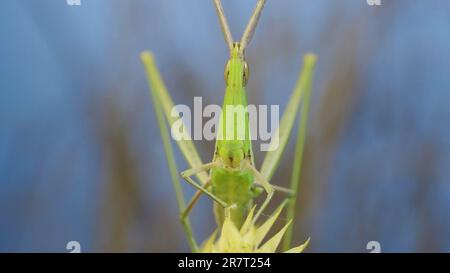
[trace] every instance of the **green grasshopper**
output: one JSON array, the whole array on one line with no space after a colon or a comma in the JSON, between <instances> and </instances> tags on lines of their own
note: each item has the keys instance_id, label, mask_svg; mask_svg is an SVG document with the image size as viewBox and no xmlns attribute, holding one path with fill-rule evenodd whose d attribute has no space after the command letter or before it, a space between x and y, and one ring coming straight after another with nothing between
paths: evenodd
<instances>
[{"instance_id":1,"label":"green grasshopper","mask_svg":"<svg viewBox=\"0 0 450 273\"><path fill-rule=\"evenodd\" d=\"M245 57L245 51L252 37L264 6L266 0L258 0L256 7L239 43L233 40L220 0L214 0L216 9L225 39L230 51L230 56L225 69L225 77L226 87L221 117L218 128L218 135L227 135L226 139L216 139L215 152L211 162L204 165L191 139L182 139L177 141L178 146L191 168L185 171L181 172L181 176L190 184L198 190L186 207L184 200L168 132L167 125L172 126L178 119L171 114L174 104L162 80L151 53L147 52L142 53L141 58L146 68L153 102L171 174L171 178L176 192L177 200L181 212L180 217L192 251L197 252L198 246L193 235L188 216L201 195L204 194L214 200L214 213L219 226L223 221L226 207L230 212L231 218L234 224L240 227L254 199L264 190L267 194L264 201L257 211L253 220L255 222L267 206L276 190L287 193L289 198L288 213L288 218L293 219L306 129L307 117L313 72L316 60L315 55L309 54L305 56L303 71L291 97L276 133L278 148L269 151L266 155L260 170L255 169L251 140L249 134L248 115L244 122L246 132L244 139L238 138L233 132L230 139L227 134L227 130L236 130L237 123L236 119L225 119L227 106L247 106L246 86L249 79L249 69ZM300 126L296 144L296 151L290 190L268 183L277 167L286 145L303 98L303 103ZM291 229L285 237L285 249L290 245ZM200 183L193 180L192 176L196 176Z\"/></svg>"}]
</instances>

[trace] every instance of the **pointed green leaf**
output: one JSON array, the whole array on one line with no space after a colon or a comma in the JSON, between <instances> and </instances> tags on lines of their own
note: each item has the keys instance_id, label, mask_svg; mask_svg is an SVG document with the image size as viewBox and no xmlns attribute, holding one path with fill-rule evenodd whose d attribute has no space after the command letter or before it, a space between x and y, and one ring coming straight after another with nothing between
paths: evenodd
<instances>
[{"instance_id":1,"label":"pointed green leaf","mask_svg":"<svg viewBox=\"0 0 450 273\"><path fill-rule=\"evenodd\" d=\"M201 248L202 252L209 253L214 252L214 243L216 239L216 237L218 233L218 229L216 229L208 239L204 243L202 247Z\"/></svg>"},{"instance_id":2,"label":"pointed green leaf","mask_svg":"<svg viewBox=\"0 0 450 273\"><path fill-rule=\"evenodd\" d=\"M274 173L278 165L289 138L292 128L300 106L300 103L303 98L305 92L309 92L311 88L314 69L317 57L313 54L308 54L304 56L304 62L300 77L292 94L289 100L289 102L285 110L281 119L280 124L274 137L271 142L270 147L278 147L275 149L269 149L262 164L260 172L268 180L270 180Z\"/></svg>"},{"instance_id":3,"label":"pointed green leaf","mask_svg":"<svg viewBox=\"0 0 450 273\"><path fill-rule=\"evenodd\" d=\"M164 115L170 127L180 118L171 115L172 109L174 109L174 103L166 87L158 70L152 52L143 52L141 55L141 59L145 66L151 93L153 98L161 107L164 113ZM204 165L191 139L183 139L176 142L180 149L184 157L191 167L194 168ZM203 185L207 183L208 175L206 172L201 172L196 175L202 183ZM188 130L184 129L185 133Z\"/></svg>"},{"instance_id":4,"label":"pointed green leaf","mask_svg":"<svg viewBox=\"0 0 450 273\"><path fill-rule=\"evenodd\" d=\"M269 253L275 253L276 250L285 232L290 224L291 224L292 220L291 220L274 236L269 240L260 248L260 252Z\"/></svg>"},{"instance_id":5,"label":"pointed green leaf","mask_svg":"<svg viewBox=\"0 0 450 273\"><path fill-rule=\"evenodd\" d=\"M223 251L231 251L234 249L238 248L238 246L240 246L241 239L241 235L239 231L232 221L230 217L229 210L227 213L226 211L226 216L223 224L222 229L221 235L219 241L219 249Z\"/></svg>"},{"instance_id":6,"label":"pointed green leaf","mask_svg":"<svg viewBox=\"0 0 450 273\"><path fill-rule=\"evenodd\" d=\"M242 235L249 231L250 227L251 227L254 213L256 206L256 205L252 207L252 208L249 212L243 225L242 226L240 231L241 235Z\"/></svg>"},{"instance_id":7,"label":"pointed green leaf","mask_svg":"<svg viewBox=\"0 0 450 273\"><path fill-rule=\"evenodd\" d=\"M262 225L256 230L255 246L258 247L269 231L280 214L286 203L284 201L277 209L269 219Z\"/></svg>"},{"instance_id":8,"label":"pointed green leaf","mask_svg":"<svg viewBox=\"0 0 450 273\"><path fill-rule=\"evenodd\" d=\"M305 243L301 245L288 250L282 253L299 253L303 252L303 251L308 245L310 241L310 239L309 237Z\"/></svg>"}]
</instances>

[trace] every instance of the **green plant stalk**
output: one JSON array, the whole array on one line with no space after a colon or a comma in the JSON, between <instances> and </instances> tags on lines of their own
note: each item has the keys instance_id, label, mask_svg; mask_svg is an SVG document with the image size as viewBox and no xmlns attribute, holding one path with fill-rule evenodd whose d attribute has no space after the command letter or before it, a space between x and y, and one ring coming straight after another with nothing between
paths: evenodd
<instances>
[{"instance_id":1,"label":"green plant stalk","mask_svg":"<svg viewBox=\"0 0 450 273\"><path fill-rule=\"evenodd\" d=\"M310 101L311 90L312 80L312 73L309 78L305 79L307 82L306 87L304 91L303 106L301 112L301 117L299 120L295 151L292 173L291 177L290 188L293 194L289 201L287 205L286 216L287 222L292 220L292 224L288 228L284 237L283 242L283 251L287 251L291 246L293 229L295 222L293 219L295 215L295 210L296 206L301 174L303 157L308 117ZM315 62L311 65L314 66Z\"/></svg>"},{"instance_id":2,"label":"green plant stalk","mask_svg":"<svg viewBox=\"0 0 450 273\"><path fill-rule=\"evenodd\" d=\"M164 149L166 154L167 164L168 162L172 183L174 188L179 209L180 212L184 211L186 207L185 201L183 195L181 184L178 178L177 168L172 147L170 143L170 138L167 127L164 120L163 111L160 105L156 101L155 95L153 89L158 87L152 85L151 81L149 80L150 89L150 93L152 98L153 105L155 109L156 114ZM186 234L188 239L188 243L191 249L194 253L198 252L198 246L196 242L195 238L193 234L189 219L185 220L187 221L182 222L184 230ZM145 66L149 66L147 62L143 61ZM150 79L150 75L148 75L148 79Z\"/></svg>"}]
</instances>

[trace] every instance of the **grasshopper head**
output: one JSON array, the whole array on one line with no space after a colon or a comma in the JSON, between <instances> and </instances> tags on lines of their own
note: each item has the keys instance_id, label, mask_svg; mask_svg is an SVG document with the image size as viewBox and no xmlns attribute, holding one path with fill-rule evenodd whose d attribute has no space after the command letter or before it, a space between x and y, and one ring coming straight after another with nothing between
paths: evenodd
<instances>
[{"instance_id":1,"label":"grasshopper head","mask_svg":"<svg viewBox=\"0 0 450 273\"><path fill-rule=\"evenodd\" d=\"M233 48L230 54L230 58L227 63L224 72L224 78L227 85L239 85L246 86L248 82L250 71L247 63L244 56L244 52L241 48L241 43L233 43Z\"/></svg>"},{"instance_id":2,"label":"grasshopper head","mask_svg":"<svg viewBox=\"0 0 450 273\"><path fill-rule=\"evenodd\" d=\"M230 143L219 148L218 153L218 154L222 161L225 167L232 168L236 168L240 167L241 164L245 157L245 153L244 148L241 143Z\"/></svg>"}]
</instances>

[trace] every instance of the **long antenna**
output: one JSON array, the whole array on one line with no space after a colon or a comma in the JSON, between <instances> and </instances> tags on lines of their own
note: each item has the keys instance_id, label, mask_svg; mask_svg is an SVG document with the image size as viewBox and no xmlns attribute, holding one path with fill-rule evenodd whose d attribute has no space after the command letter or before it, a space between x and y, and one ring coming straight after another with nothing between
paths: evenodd
<instances>
[{"instance_id":1,"label":"long antenna","mask_svg":"<svg viewBox=\"0 0 450 273\"><path fill-rule=\"evenodd\" d=\"M233 48L233 40L232 35L229 28L227 20L225 16L223 8L220 0L214 0L215 5L216 9L220 22L223 34L226 42L231 52Z\"/></svg>"},{"instance_id":2,"label":"long antenna","mask_svg":"<svg viewBox=\"0 0 450 273\"><path fill-rule=\"evenodd\" d=\"M241 52L243 52L248 45L251 40L254 33L259 20L264 6L266 1L267 0L259 0L246 28L241 39Z\"/></svg>"}]
</instances>

